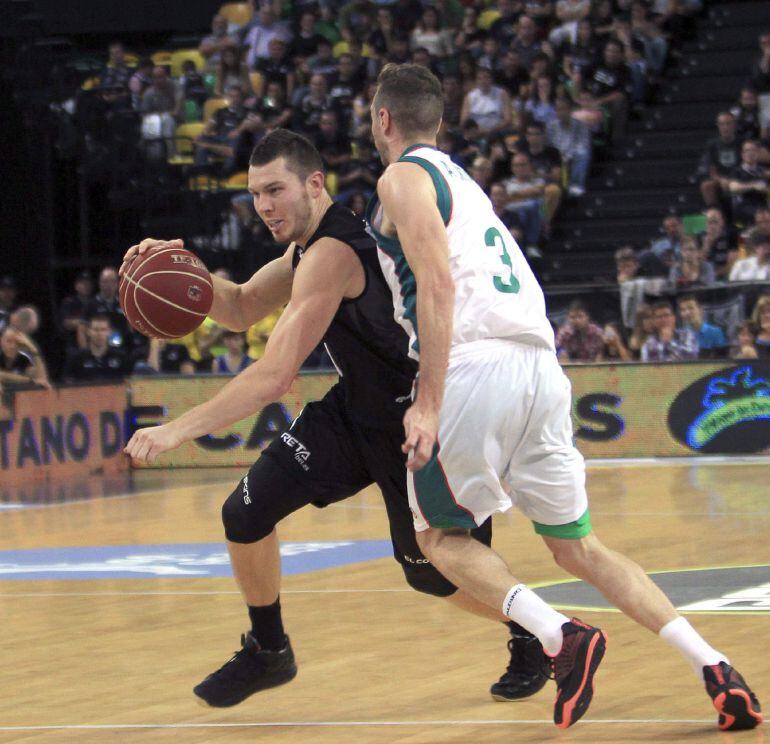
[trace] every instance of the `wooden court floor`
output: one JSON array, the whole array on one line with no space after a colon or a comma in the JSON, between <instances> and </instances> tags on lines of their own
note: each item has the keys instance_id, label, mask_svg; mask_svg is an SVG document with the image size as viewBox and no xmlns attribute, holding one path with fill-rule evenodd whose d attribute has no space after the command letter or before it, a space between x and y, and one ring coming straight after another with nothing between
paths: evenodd
<instances>
[{"instance_id":1,"label":"wooden court floor","mask_svg":"<svg viewBox=\"0 0 770 744\"><path fill-rule=\"evenodd\" d=\"M584 721L564 733L552 726L553 682L534 698L518 703L494 703L487 691L507 664L505 629L407 589L397 564L387 556L286 576L282 596L285 623L298 659L299 675L290 685L256 695L237 708L217 711L196 706L190 689L236 650L248 620L231 578L168 573L139 578L71 578L59 565L57 548L217 543L222 540L219 509L239 473L224 470L136 474L131 494L59 505L0 509L0 551L51 548L53 578L1 578L19 554L0 553L0 742L222 742L683 742L764 742L768 728L733 735L717 732L713 708L689 667L667 646L619 614L605 610L574 613L609 631L608 653L598 675L595 699ZM633 557L651 571L770 564L770 506L766 463L686 464L599 465L588 469L593 521L603 541ZM770 640L767 611L688 615L691 622L716 646L727 652L770 710ZM372 489L326 510L307 509L287 519L279 533L286 542L383 541L389 534L378 491ZM522 580L534 585L566 579L523 517L511 512L496 519L494 544ZM151 547L141 560L156 560Z\"/></svg>"}]
</instances>

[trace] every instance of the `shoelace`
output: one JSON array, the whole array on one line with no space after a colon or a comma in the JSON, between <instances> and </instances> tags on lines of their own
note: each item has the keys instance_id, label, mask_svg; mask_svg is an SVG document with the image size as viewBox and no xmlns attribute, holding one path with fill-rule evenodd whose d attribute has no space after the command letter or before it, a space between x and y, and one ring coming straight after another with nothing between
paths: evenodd
<instances>
[{"instance_id":1,"label":"shoelace","mask_svg":"<svg viewBox=\"0 0 770 744\"><path fill-rule=\"evenodd\" d=\"M210 676L215 677L231 676L241 679L246 677L246 670L241 666L236 663L248 659L252 656L252 652L246 645L246 636L242 633L241 640L242 647L233 653L233 656Z\"/></svg>"}]
</instances>

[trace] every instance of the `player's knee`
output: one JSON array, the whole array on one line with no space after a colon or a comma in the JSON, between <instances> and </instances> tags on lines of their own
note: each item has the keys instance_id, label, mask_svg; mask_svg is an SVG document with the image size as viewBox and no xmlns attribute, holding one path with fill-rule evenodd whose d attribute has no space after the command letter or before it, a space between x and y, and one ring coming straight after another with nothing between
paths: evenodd
<instances>
[{"instance_id":1,"label":"player's knee","mask_svg":"<svg viewBox=\"0 0 770 744\"><path fill-rule=\"evenodd\" d=\"M261 507L261 501L249 493L248 482L248 475L238 483L238 485L224 503L222 509L222 520L227 540L231 542L245 544L257 542L271 533L275 526L274 522L266 515Z\"/></svg>"},{"instance_id":2,"label":"player's knee","mask_svg":"<svg viewBox=\"0 0 770 744\"><path fill-rule=\"evenodd\" d=\"M404 575L409 586L419 592L443 598L450 596L456 592L457 588L435 569L436 568L423 557L418 563L408 563L403 565Z\"/></svg>"},{"instance_id":3,"label":"player's knee","mask_svg":"<svg viewBox=\"0 0 770 744\"><path fill-rule=\"evenodd\" d=\"M560 567L574 575L584 573L584 568L593 566L600 558L599 554L603 547L591 532L590 534L578 539L546 538L546 542L553 555L555 561Z\"/></svg>"}]
</instances>

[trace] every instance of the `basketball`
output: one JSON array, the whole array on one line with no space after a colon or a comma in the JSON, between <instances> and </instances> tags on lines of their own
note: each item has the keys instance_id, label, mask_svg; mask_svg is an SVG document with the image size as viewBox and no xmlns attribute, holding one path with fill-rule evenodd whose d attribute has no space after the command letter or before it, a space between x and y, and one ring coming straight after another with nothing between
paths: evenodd
<instances>
[{"instance_id":1,"label":"basketball","mask_svg":"<svg viewBox=\"0 0 770 744\"><path fill-rule=\"evenodd\" d=\"M127 320L133 328L147 336L162 339L176 339L188 334L200 326L210 310L213 300L213 283L205 265L194 253L182 248L164 248L136 256L125 271L119 286L119 301Z\"/></svg>"}]
</instances>

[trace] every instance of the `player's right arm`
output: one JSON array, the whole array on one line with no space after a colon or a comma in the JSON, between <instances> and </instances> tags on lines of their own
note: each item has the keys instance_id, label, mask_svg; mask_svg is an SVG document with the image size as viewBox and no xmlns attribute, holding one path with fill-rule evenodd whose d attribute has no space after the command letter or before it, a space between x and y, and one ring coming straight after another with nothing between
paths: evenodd
<instances>
[{"instance_id":1,"label":"player's right arm","mask_svg":"<svg viewBox=\"0 0 770 744\"><path fill-rule=\"evenodd\" d=\"M287 304L291 296L293 274L291 262L294 245L293 242L281 257L270 262L264 266L242 285L211 275L214 291L214 299L209 315L213 320L231 330L245 331L254 323ZM121 277L135 256L144 254L148 251L169 248L184 248L182 239L164 240L146 238L138 244L129 248L124 257L119 272Z\"/></svg>"}]
</instances>

